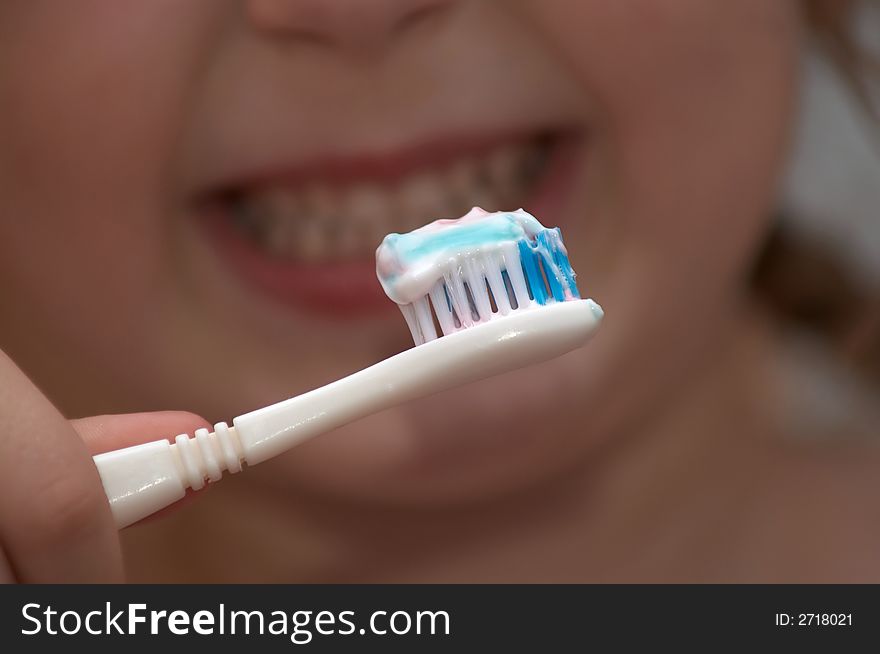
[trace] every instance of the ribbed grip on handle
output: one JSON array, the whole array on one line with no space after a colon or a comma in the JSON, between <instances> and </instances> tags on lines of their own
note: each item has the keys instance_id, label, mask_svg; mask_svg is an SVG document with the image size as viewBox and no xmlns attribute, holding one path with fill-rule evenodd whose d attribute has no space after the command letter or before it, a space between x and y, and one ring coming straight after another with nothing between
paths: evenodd
<instances>
[{"instance_id":1,"label":"ribbed grip on handle","mask_svg":"<svg viewBox=\"0 0 880 654\"><path fill-rule=\"evenodd\" d=\"M207 481L218 481L224 470L235 473L240 471L243 453L234 429L221 422L214 425L214 432L199 428L191 438L187 433L177 436L173 445L167 440L155 441L98 455L94 459L118 527L128 526L183 498L187 488L201 489Z\"/></svg>"}]
</instances>

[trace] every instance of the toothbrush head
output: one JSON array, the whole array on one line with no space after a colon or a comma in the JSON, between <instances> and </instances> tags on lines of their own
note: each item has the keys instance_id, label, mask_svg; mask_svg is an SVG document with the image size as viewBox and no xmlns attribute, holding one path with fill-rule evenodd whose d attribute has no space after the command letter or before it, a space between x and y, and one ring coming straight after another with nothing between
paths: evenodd
<instances>
[{"instance_id":1,"label":"toothbrush head","mask_svg":"<svg viewBox=\"0 0 880 654\"><path fill-rule=\"evenodd\" d=\"M475 208L465 216L456 220L442 219L408 233L387 235L377 250L377 275L387 295L399 305L417 345L514 314L581 298L559 228L546 228L533 216L523 210L491 213ZM597 319L601 319L601 307L589 300Z\"/></svg>"}]
</instances>

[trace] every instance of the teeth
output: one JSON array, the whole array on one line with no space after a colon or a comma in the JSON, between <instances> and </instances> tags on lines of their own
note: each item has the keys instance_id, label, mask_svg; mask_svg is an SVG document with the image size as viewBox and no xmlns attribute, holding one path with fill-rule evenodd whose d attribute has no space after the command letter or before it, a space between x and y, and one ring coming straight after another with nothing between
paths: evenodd
<instances>
[{"instance_id":1,"label":"teeth","mask_svg":"<svg viewBox=\"0 0 880 654\"><path fill-rule=\"evenodd\" d=\"M481 179L475 187L472 193L473 205L484 209L489 212L513 208L504 206L493 188L486 182Z\"/></svg>"},{"instance_id":2,"label":"teeth","mask_svg":"<svg viewBox=\"0 0 880 654\"><path fill-rule=\"evenodd\" d=\"M492 182L489 176L486 163L470 159L465 159L456 163L450 170L448 176L448 181L451 190L463 207L456 215L461 215L467 212L472 206L477 206L489 211L499 210L503 209L492 189Z\"/></svg>"},{"instance_id":3,"label":"teeth","mask_svg":"<svg viewBox=\"0 0 880 654\"><path fill-rule=\"evenodd\" d=\"M297 215L301 210L294 195L280 190L273 190L261 195L258 211L259 215L265 216L265 230L263 234L263 241L269 251L278 256L282 256L289 252L292 240L295 236L294 231L294 223L286 217Z\"/></svg>"},{"instance_id":4,"label":"teeth","mask_svg":"<svg viewBox=\"0 0 880 654\"><path fill-rule=\"evenodd\" d=\"M305 219L303 232L299 235L303 240L302 248L305 260L311 262L325 258L334 249L336 214L341 208L336 200L336 196L330 187L322 184L313 184L306 187L303 193L304 211ZM297 216L291 216L290 221L296 222Z\"/></svg>"},{"instance_id":5,"label":"teeth","mask_svg":"<svg viewBox=\"0 0 880 654\"><path fill-rule=\"evenodd\" d=\"M358 242L364 242L370 244L375 248L393 227L389 218L393 214L394 206L388 193L380 186L373 184L357 184L349 191L345 204L345 214L350 220L351 228L350 232Z\"/></svg>"},{"instance_id":6,"label":"teeth","mask_svg":"<svg viewBox=\"0 0 880 654\"><path fill-rule=\"evenodd\" d=\"M314 184L306 187L303 193L304 207L305 211L310 215L319 218L329 218L335 216L341 208L337 200L338 196L330 187L322 184Z\"/></svg>"},{"instance_id":7,"label":"teeth","mask_svg":"<svg viewBox=\"0 0 880 654\"><path fill-rule=\"evenodd\" d=\"M549 148L546 143L536 147L528 148L524 153L518 168L518 174L517 181L520 186L526 186L532 183L540 174L544 169L547 163L549 155Z\"/></svg>"},{"instance_id":8,"label":"teeth","mask_svg":"<svg viewBox=\"0 0 880 654\"><path fill-rule=\"evenodd\" d=\"M319 219L313 217L309 217L304 220L302 225L299 230L298 240L296 252L300 255L303 260L309 262L314 262L323 258L327 249L326 243L324 226Z\"/></svg>"},{"instance_id":9,"label":"teeth","mask_svg":"<svg viewBox=\"0 0 880 654\"><path fill-rule=\"evenodd\" d=\"M455 162L450 168L447 174L447 181L450 191L459 203L466 204L472 198L477 187L481 171L481 164L473 158L464 158ZM472 202L470 206L479 206L477 202Z\"/></svg>"},{"instance_id":10,"label":"teeth","mask_svg":"<svg viewBox=\"0 0 880 654\"><path fill-rule=\"evenodd\" d=\"M452 214L452 202L450 202L450 194L442 177L437 174L421 173L406 179L397 190L397 212L407 231L417 228L427 222L424 217L445 218L457 217Z\"/></svg>"},{"instance_id":11,"label":"teeth","mask_svg":"<svg viewBox=\"0 0 880 654\"><path fill-rule=\"evenodd\" d=\"M522 163L529 153L529 149L523 145L509 145L497 149L489 157L487 164L488 176L500 202L507 208L514 208L508 204L517 197L523 180L519 179Z\"/></svg>"},{"instance_id":12,"label":"teeth","mask_svg":"<svg viewBox=\"0 0 880 654\"><path fill-rule=\"evenodd\" d=\"M370 256L386 234L392 231L406 232L419 227L437 218L448 218L462 215L475 205L489 211L515 208L524 204L525 195L545 166L548 148L539 142L503 145L480 158L462 157L443 170L421 171L402 180L393 187L360 181L344 189L317 182L298 188L278 186L240 194L230 202L232 219L238 229L274 256L313 262L332 259Z\"/></svg>"}]
</instances>

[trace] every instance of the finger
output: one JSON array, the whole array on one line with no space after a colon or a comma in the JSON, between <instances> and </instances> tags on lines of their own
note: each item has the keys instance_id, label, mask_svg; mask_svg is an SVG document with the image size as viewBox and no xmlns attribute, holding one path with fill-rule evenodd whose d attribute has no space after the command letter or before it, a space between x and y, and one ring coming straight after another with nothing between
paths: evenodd
<instances>
[{"instance_id":1,"label":"finger","mask_svg":"<svg viewBox=\"0 0 880 654\"><path fill-rule=\"evenodd\" d=\"M80 436L92 454L100 453L156 440L167 439L173 441L175 436L184 433L191 435L197 429L210 426L206 420L193 413L178 411L157 412L111 415L105 415L72 420L71 424ZM208 489L208 484L200 492L188 489L184 498L136 523L140 524L160 518L188 503L196 494Z\"/></svg>"},{"instance_id":2,"label":"finger","mask_svg":"<svg viewBox=\"0 0 880 654\"><path fill-rule=\"evenodd\" d=\"M122 560L117 532L98 474L88 450L73 428L8 357L0 352L0 544L17 579L28 582L106 582L122 580Z\"/></svg>"},{"instance_id":3,"label":"finger","mask_svg":"<svg viewBox=\"0 0 880 654\"><path fill-rule=\"evenodd\" d=\"M182 433L191 434L197 429L210 426L206 420L195 414L181 411L163 411L157 412L94 416L70 421L72 425L93 455L155 440L168 439L173 442L174 437Z\"/></svg>"},{"instance_id":4,"label":"finger","mask_svg":"<svg viewBox=\"0 0 880 654\"><path fill-rule=\"evenodd\" d=\"M2 549L0 547L0 584L8 584L15 583L15 577L8 559Z\"/></svg>"}]
</instances>

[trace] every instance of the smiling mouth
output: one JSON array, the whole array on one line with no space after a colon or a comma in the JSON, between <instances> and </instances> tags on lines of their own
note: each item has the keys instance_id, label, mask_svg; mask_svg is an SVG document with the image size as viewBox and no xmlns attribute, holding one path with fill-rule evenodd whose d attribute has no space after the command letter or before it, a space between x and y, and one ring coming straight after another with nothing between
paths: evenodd
<instances>
[{"instance_id":1,"label":"smiling mouth","mask_svg":"<svg viewBox=\"0 0 880 654\"><path fill-rule=\"evenodd\" d=\"M409 231L438 218L458 218L476 205L488 211L526 208L540 216L552 211L571 165L573 148L579 139L573 132L559 130L482 139L448 139L390 155L327 159L302 166L260 172L226 184L204 196L197 205L201 221L223 258L244 281L285 304L333 317L350 317L393 307L381 291L374 273L374 251L387 233Z\"/></svg>"}]
</instances>

